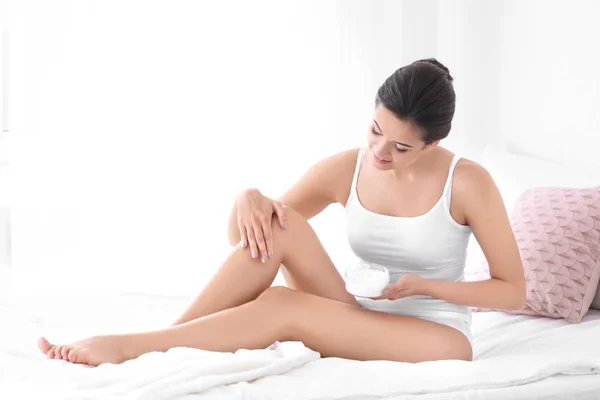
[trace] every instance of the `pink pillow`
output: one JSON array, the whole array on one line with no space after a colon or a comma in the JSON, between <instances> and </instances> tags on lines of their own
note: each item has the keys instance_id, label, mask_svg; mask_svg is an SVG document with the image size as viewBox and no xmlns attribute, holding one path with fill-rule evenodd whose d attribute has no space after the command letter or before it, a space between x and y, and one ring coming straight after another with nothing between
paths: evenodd
<instances>
[{"instance_id":1,"label":"pink pillow","mask_svg":"<svg viewBox=\"0 0 600 400\"><path fill-rule=\"evenodd\" d=\"M580 322L587 312L594 297L600 277L600 186L585 189L551 188L532 188L522 194L510 216L510 220L518 245L525 273L527 290L526 306L520 310L511 310L506 312L517 314L539 315L557 318L563 318L571 322ZM476 276L476 280L490 279L488 263L483 262ZM473 311L485 311L490 309L477 308Z\"/></svg>"}]
</instances>

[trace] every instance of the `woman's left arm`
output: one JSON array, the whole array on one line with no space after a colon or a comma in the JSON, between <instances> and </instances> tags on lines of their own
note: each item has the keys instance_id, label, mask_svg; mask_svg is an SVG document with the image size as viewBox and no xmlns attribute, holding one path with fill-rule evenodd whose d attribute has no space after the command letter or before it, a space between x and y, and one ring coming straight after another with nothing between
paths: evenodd
<instances>
[{"instance_id":1,"label":"woman's left arm","mask_svg":"<svg viewBox=\"0 0 600 400\"><path fill-rule=\"evenodd\" d=\"M453 303L478 307L511 310L520 309L525 306L526 291L523 267L515 237L511 227L503 200L495 183L486 169L471 160L464 160L457 165L454 180L452 199L453 206L457 205L464 215L488 262L491 279L474 282L454 282L434 280L422 280L421 294L445 300Z\"/></svg>"}]
</instances>

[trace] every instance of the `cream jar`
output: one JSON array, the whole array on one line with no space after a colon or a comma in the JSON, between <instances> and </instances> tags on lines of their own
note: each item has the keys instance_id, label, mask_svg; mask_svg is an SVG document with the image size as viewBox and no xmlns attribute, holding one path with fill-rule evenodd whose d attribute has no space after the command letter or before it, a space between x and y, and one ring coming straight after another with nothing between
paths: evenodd
<instances>
[{"instance_id":1,"label":"cream jar","mask_svg":"<svg viewBox=\"0 0 600 400\"><path fill-rule=\"evenodd\" d=\"M389 270L381 265L362 260L348 267L345 272L345 282L346 290L351 294L358 297L377 297L383 295L382 290L389 284L390 280Z\"/></svg>"}]
</instances>

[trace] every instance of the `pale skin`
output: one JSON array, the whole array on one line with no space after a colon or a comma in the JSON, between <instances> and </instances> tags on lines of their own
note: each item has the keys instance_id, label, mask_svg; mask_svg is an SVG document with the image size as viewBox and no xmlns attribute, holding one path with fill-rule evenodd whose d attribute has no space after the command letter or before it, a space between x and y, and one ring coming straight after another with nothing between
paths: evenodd
<instances>
[{"instance_id":1,"label":"pale skin","mask_svg":"<svg viewBox=\"0 0 600 400\"><path fill-rule=\"evenodd\" d=\"M236 202L229 225L229 240L235 247L204 289L172 326L154 331L93 337L67 345L52 344L42 337L38 342L39 349L50 358L96 366L105 363L120 363L151 351L162 351L181 346L221 352L234 352L240 349L263 349L276 341L298 340L325 357L338 357L359 360L385 360L415 362L449 359L471 361L473 355L471 346L463 334L451 327L412 317L385 313L361 308L354 297L345 290L344 281L307 221L334 202L346 206L359 149L353 149L333 155L315 164L278 202L265 197L255 190L246 191ZM425 295L464 305L505 309L522 309L525 301L525 281L517 245L498 189L486 169L472 161L462 158L456 167L452 188L451 215L457 223L470 226L489 263L491 279L479 282L450 282L424 279L417 275L407 275L388 287L389 293L378 298L394 299L415 295ZM421 215L430 210L440 197L453 154L436 142L426 145L420 138L418 128L408 121L399 119L380 105L375 111L368 135L368 146L358 180L357 193L363 206L379 214L408 217ZM288 287L270 287L280 267Z\"/></svg>"}]
</instances>

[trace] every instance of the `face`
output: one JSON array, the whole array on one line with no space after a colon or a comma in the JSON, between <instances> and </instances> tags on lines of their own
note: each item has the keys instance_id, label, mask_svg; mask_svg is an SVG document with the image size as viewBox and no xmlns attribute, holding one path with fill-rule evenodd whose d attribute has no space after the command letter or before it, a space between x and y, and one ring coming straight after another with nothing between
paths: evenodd
<instances>
[{"instance_id":1,"label":"face","mask_svg":"<svg viewBox=\"0 0 600 400\"><path fill-rule=\"evenodd\" d=\"M404 169L416 162L419 157L425 152L436 146L439 142L435 142L427 146L420 138L416 126L412 123L398 118L383 106L381 104L375 109L374 118L369 127L368 142L370 151L369 158L373 166L381 170L387 170Z\"/></svg>"}]
</instances>

